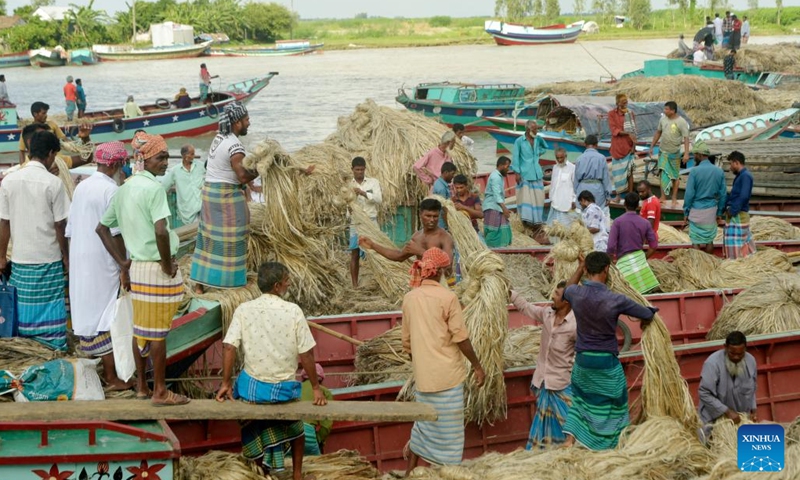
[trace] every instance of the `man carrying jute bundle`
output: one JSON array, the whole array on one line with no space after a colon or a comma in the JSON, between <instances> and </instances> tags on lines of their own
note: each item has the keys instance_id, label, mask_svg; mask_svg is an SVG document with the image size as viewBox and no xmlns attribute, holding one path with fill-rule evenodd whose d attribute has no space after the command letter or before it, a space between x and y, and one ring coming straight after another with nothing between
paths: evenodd
<instances>
[{"instance_id":1,"label":"man carrying jute bundle","mask_svg":"<svg viewBox=\"0 0 800 480\"><path fill-rule=\"evenodd\" d=\"M705 141L697 141L693 147L696 166L691 171L688 178L684 199L684 224L689 226L689 235L694 248L701 249L713 255L714 242L717 232L717 218L723 214L727 197L724 172L709 159L710 151Z\"/></svg>"},{"instance_id":2,"label":"man carrying jute bundle","mask_svg":"<svg viewBox=\"0 0 800 480\"><path fill-rule=\"evenodd\" d=\"M671 194L673 208L677 206L677 200L681 163L680 150L683 145L683 163L687 163L689 156L689 125L678 113L678 107L675 101L667 101L664 106L664 114L659 121L657 129L651 143L650 154L652 158L655 146L661 144L658 159L658 168L661 173L661 196L660 200L662 204L666 203L666 196Z\"/></svg>"},{"instance_id":3,"label":"man carrying jute bundle","mask_svg":"<svg viewBox=\"0 0 800 480\"><path fill-rule=\"evenodd\" d=\"M733 151L728 156L731 171L735 176L731 191L726 201L725 208L724 247L726 258L735 259L748 256L756 252L756 246L749 225L749 203L753 187L753 175L745 168L745 155L738 151Z\"/></svg>"},{"instance_id":4,"label":"man carrying jute bundle","mask_svg":"<svg viewBox=\"0 0 800 480\"><path fill-rule=\"evenodd\" d=\"M472 346L457 296L439 282L451 262L450 256L439 248L430 248L411 268L411 291L405 295L403 302L402 342L404 351L411 355L416 401L433 406L439 416L437 421L415 421L408 446L408 464L406 476L416 467L420 458L437 465L459 464L462 460L464 443L464 383L467 372L463 356L469 360L474 370L474 378L478 387L483 386L485 374Z\"/></svg>"}]
</instances>

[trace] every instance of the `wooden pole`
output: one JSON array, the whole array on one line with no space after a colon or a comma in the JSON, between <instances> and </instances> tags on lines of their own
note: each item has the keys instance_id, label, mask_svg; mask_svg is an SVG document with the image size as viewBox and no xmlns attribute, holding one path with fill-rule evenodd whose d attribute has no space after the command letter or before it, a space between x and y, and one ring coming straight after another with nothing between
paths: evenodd
<instances>
[{"instance_id":1,"label":"wooden pole","mask_svg":"<svg viewBox=\"0 0 800 480\"><path fill-rule=\"evenodd\" d=\"M317 323L309 321L308 323L310 327L345 341L354 345L359 346L363 344L364 342L335 331L329 328Z\"/></svg>"}]
</instances>

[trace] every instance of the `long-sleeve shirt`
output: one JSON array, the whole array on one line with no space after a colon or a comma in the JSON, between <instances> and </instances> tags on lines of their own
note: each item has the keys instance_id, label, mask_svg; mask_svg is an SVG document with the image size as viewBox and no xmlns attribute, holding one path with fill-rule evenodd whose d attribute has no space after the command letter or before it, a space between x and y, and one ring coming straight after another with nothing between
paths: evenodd
<instances>
[{"instance_id":1,"label":"long-sleeve shirt","mask_svg":"<svg viewBox=\"0 0 800 480\"><path fill-rule=\"evenodd\" d=\"M612 184L607 164L606 157L601 154L594 148L587 148L584 153L579 156L576 162L575 180L574 189L576 195L580 193L579 189L579 185L584 182L588 182L601 183L605 192L606 197L610 197L613 190Z\"/></svg>"},{"instance_id":2,"label":"long-sleeve shirt","mask_svg":"<svg viewBox=\"0 0 800 480\"><path fill-rule=\"evenodd\" d=\"M362 207L364 211L370 218L375 219L378 217L378 207L382 202L382 192L380 184L377 179L369 177L364 177L363 181L359 184L355 179L351 179L350 186L353 188L358 188L362 190L366 193L366 197L359 195L356 198L356 202Z\"/></svg>"},{"instance_id":3,"label":"long-sleeve shirt","mask_svg":"<svg viewBox=\"0 0 800 480\"><path fill-rule=\"evenodd\" d=\"M633 138L629 135L622 134L622 132L626 132L636 136L635 117L633 111L629 110L624 114L617 109L613 109L608 114L608 124L612 136L611 141L610 155L614 159L621 159L632 153L634 146Z\"/></svg>"},{"instance_id":4,"label":"long-sleeve shirt","mask_svg":"<svg viewBox=\"0 0 800 480\"><path fill-rule=\"evenodd\" d=\"M123 109L125 119L126 118L130 118L144 115L141 109L135 102L127 102Z\"/></svg>"},{"instance_id":5,"label":"long-sleeve shirt","mask_svg":"<svg viewBox=\"0 0 800 480\"><path fill-rule=\"evenodd\" d=\"M701 420L704 424L711 423L716 419L723 415L730 409L736 412L750 413L756 409L757 367L754 357L750 353L745 353L745 357L740 361L745 362L745 374L737 377L732 377L727 370L725 360L726 350L720 350L710 355L703 365L701 375L701 379L698 391L699 395L699 412Z\"/></svg>"},{"instance_id":6,"label":"long-sleeve shirt","mask_svg":"<svg viewBox=\"0 0 800 480\"><path fill-rule=\"evenodd\" d=\"M741 34L743 37L748 36L750 36L750 25L749 20L746 20L742 23Z\"/></svg>"},{"instance_id":7,"label":"long-sleeve shirt","mask_svg":"<svg viewBox=\"0 0 800 480\"><path fill-rule=\"evenodd\" d=\"M201 161L194 161L188 170L183 163L171 167L163 177L158 177L163 187L167 191L174 187L177 195L177 213L180 219L183 224L189 224L195 221L202 207L202 190L204 183L206 170Z\"/></svg>"},{"instance_id":8,"label":"long-sleeve shirt","mask_svg":"<svg viewBox=\"0 0 800 480\"><path fill-rule=\"evenodd\" d=\"M735 177L730 194L729 194L725 204L725 209L731 217L738 215L741 212L749 212L749 203L752 192L753 184L753 178L751 173L744 167Z\"/></svg>"},{"instance_id":9,"label":"long-sleeve shirt","mask_svg":"<svg viewBox=\"0 0 800 480\"><path fill-rule=\"evenodd\" d=\"M504 186L505 184L503 176L497 169L490 174L484 195L483 207L483 211L492 210L503 212L502 206L505 202Z\"/></svg>"},{"instance_id":10,"label":"long-sleeve shirt","mask_svg":"<svg viewBox=\"0 0 800 480\"><path fill-rule=\"evenodd\" d=\"M0 82L0 101L5 102L10 102L8 94L7 86L4 82Z\"/></svg>"},{"instance_id":11,"label":"long-sleeve shirt","mask_svg":"<svg viewBox=\"0 0 800 480\"><path fill-rule=\"evenodd\" d=\"M692 209L696 209L701 210L716 207L718 216L723 213L726 201L726 186L724 172L705 158L700 164L693 168L690 172L687 183L684 200L684 213L687 217Z\"/></svg>"},{"instance_id":12,"label":"long-sleeve shirt","mask_svg":"<svg viewBox=\"0 0 800 480\"><path fill-rule=\"evenodd\" d=\"M592 351L597 352L607 352L618 355L618 341L616 335L617 323L620 315L626 315L645 320L651 320L658 308L642 306L624 295L611 292L606 285L601 283L587 280L581 285L568 285L564 291L563 298L571 304L577 323L577 333L576 352Z\"/></svg>"},{"instance_id":13,"label":"long-sleeve shirt","mask_svg":"<svg viewBox=\"0 0 800 480\"><path fill-rule=\"evenodd\" d=\"M531 385L537 388L544 388L550 390L562 390L570 384L570 377L574 359L576 338L576 320L572 310L561 320L557 321L555 311L550 307L540 306L530 303L516 292L512 290L511 301L522 314L542 325L541 342L534 373Z\"/></svg>"},{"instance_id":14,"label":"long-sleeve shirt","mask_svg":"<svg viewBox=\"0 0 800 480\"><path fill-rule=\"evenodd\" d=\"M422 157L414 163L413 170L423 183L431 187L434 183L441 175L441 169L443 164L452 161L447 151L443 151L437 146L429 151ZM433 177L423 170L425 167L433 173Z\"/></svg>"},{"instance_id":15,"label":"long-sleeve shirt","mask_svg":"<svg viewBox=\"0 0 800 480\"><path fill-rule=\"evenodd\" d=\"M432 190L432 194L440 196L447 200L451 199L451 190L450 186L444 179L440 177L434 183ZM446 210L442 209L439 220L439 227L445 229L447 228L447 224L445 221L445 214Z\"/></svg>"},{"instance_id":16,"label":"long-sleeve shirt","mask_svg":"<svg viewBox=\"0 0 800 480\"><path fill-rule=\"evenodd\" d=\"M76 88L77 102L80 103L86 104L86 98L85 91L81 85L77 85Z\"/></svg>"},{"instance_id":17,"label":"long-sleeve shirt","mask_svg":"<svg viewBox=\"0 0 800 480\"><path fill-rule=\"evenodd\" d=\"M521 176L522 180L529 181L538 181L543 179L543 171L539 163L540 157L549 147L546 141L537 134L531 142L528 138L527 133L515 141L513 148L512 157L511 170Z\"/></svg>"},{"instance_id":18,"label":"long-sleeve shirt","mask_svg":"<svg viewBox=\"0 0 800 480\"><path fill-rule=\"evenodd\" d=\"M576 202L576 196L574 190L575 165L566 160L563 164L555 164L552 170L549 195L551 202L551 207L561 212L567 212L571 210Z\"/></svg>"},{"instance_id":19,"label":"long-sleeve shirt","mask_svg":"<svg viewBox=\"0 0 800 480\"><path fill-rule=\"evenodd\" d=\"M659 244L655 233L649 222L634 211L628 211L613 221L607 247L607 253L619 259L630 253L643 249L645 242L651 248L656 248Z\"/></svg>"},{"instance_id":20,"label":"long-sleeve shirt","mask_svg":"<svg viewBox=\"0 0 800 480\"><path fill-rule=\"evenodd\" d=\"M731 17L726 17L723 21L723 31L724 33L728 33L733 31L733 18Z\"/></svg>"}]
</instances>

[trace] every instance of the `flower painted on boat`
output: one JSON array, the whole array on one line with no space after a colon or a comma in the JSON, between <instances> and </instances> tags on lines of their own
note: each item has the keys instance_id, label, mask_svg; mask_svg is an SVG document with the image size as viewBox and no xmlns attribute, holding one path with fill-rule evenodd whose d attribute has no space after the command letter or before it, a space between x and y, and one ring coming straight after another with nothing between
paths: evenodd
<instances>
[{"instance_id":1,"label":"flower painted on boat","mask_svg":"<svg viewBox=\"0 0 800 480\"><path fill-rule=\"evenodd\" d=\"M92 478L96 477L100 480L106 477L110 477L109 468L109 463L104 461L97 464L97 469L96 473L92 474Z\"/></svg>"},{"instance_id":2,"label":"flower painted on boat","mask_svg":"<svg viewBox=\"0 0 800 480\"><path fill-rule=\"evenodd\" d=\"M48 472L41 470L32 470L32 473L38 475L40 479L45 480L69 480L69 476L70 478L74 472L72 471L59 471L59 468L57 464L53 464Z\"/></svg>"},{"instance_id":3,"label":"flower painted on boat","mask_svg":"<svg viewBox=\"0 0 800 480\"><path fill-rule=\"evenodd\" d=\"M142 460L139 467L127 467L128 471L133 474L128 480L161 480L160 476L156 473L164 468L167 464L157 464L152 466L148 466L147 460Z\"/></svg>"}]
</instances>

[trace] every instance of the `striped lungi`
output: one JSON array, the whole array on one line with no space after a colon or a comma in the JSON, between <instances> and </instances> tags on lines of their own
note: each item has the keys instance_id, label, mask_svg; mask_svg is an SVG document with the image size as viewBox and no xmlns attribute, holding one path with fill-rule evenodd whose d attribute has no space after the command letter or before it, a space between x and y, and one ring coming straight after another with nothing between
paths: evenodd
<instances>
[{"instance_id":1,"label":"striped lungi","mask_svg":"<svg viewBox=\"0 0 800 480\"><path fill-rule=\"evenodd\" d=\"M179 269L174 279L162 272L160 262L147 262L133 261L130 269L131 295L133 310L134 336L143 356L149 355L149 341L163 341L166 337L170 330L173 318L182 302L184 294L184 288L182 276Z\"/></svg>"},{"instance_id":2,"label":"striped lungi","mask_svg":"<svg viewBox=\"0 0 800 480\"><path fill-rule=\"evenodd\" d=\"M18 329L20 337L29 337L41 343L54 350L63 351L67 349L66 336L65 277L62 261L45 264L27 264L13 263L9 284L16 287L18 298Z\"/></svg>"},{"instance_id":3,"label":"striped lungi","mask_svg":"<svg viewBox=\"0 0 800 480\"><path fill-rule=\"evenodd\" d=\"M80 350L87 356L96 358L104 356L112 352L112 341L110 332L102 332L94 336L79 336Z\"/></svg>"},{"instance_id":4,"label":"striped lungi","mask_svg":"<svg viewBox=\"0 0 800 480\"><path fill-rule=\"evenodd\" d=\"M429 463L439 465L451 465L461 463L463 454L464 442L464 390L463 383L451 389L435 393L415 392L417 402L424 403L432 406L437 411L438 421L418 421L414 423L411 434L410 447L411 451Z\"/></svg>"},{"instance_id":5,"label":"striped lungi","mask_svg":"<svg viewBox=\"0 0 800 480\"><path fill-rule=\"evenodd\" d=\"M545 198L543 180L533 181L524 180L516 186L516 198L517 210L523 222L531 224L539 224L543 223L543 211Z\"/></svg>"},{"instance_id":6,"label":"striped lungi","mask_svg":"<svg viewBox=\"0 0 800 480\"><path fill-rule=\"evenodd\" d=\"M618 260L616 265L622 275L635 290L643 294L651 291L659 286L659 282L647 262L645 253L641 249L627 254Z\"/></svg>"},{"instance_id":7,"label":"striped lungi","mask_svg":"<svg viewBox=\"0 0 800 480\"><path fill-rule=\"evenodd\" d=\"M545 448L554 444L562 443L567 439L563 429L567 418L569 406L572 402L572 391L570 385L562 390L551 390L531 386L531 390L537 398L536 409L525 450L531 450L535 448Z\"/></svg>"},{"instance_id":8,"label":"striped lungi","mask_svg":"<svg viewBox=\"0 0 800 480\"><path fill-rule=\"evenodd\" d=\"M664 195L669 195L671 191L672 185L671 181L679 179L680 173L680 160L681 162L680 152L672 153L668 153L661 151L658 160L658 168L661 172L660 178L661 188Z\"/></svg>"},{"instance_id":9,"label":"striped lungi","mask_svg":"<svg viewBox=\"0 0 800 480\"><path fill-rule=\"evenodd\" d=\"M486 245L491 248L498 248L505 247L511 244L512 238L512 232L509 221L505 217L501 211L491 210L484 210L484 233Z\"/></svg>"},{"instance_id":10,"label":"striped lungi","mask_svg":"<svg viewBox=\"0 0 800 480\"><path fill-rule=\"evenodd\" d=\"M717 233L717 207L702 209L691 209L688 217L689 223L689 235L693 245L704 245L713 244Z\"/></svg>"},{"instance_id":11,"label":"striped lungi","mask_svg":"<svg viewBox=\"0 0 800 480\"><path fill-rule=\"evenodd\" d=\"M247 241L249 214L244 193L238 185L215 183L205 183L202 192L202 205L195 249L192 261L191 279L200 284L220 288L234 288L246 285L247 279L246 261L247 257Z\"/></svg>"},{"instance_id":12,"label":"striped lungi","mask_svg":"<svg viewBox=\"0 0 800 480\"><path fill-rule=\"evenodd\" d=\"M625 376L619 360L615 355L605 352L579 352L576 356L571 377L572 403L569 409L566 423L563 430L574 437L579 443L592 450L604 450L616 448L622 430L630 424L628 408L628 395Z\"/></svg>"},{"instance_id":13,"label":"striped lungi","mask_svg":"<svg viewBox=\"0 0 800 480\"><path fill-rule=\"evenodd\" d=\"M741 212L735 216L728 218L724 228L723 241L726 258L733 259L742 258L750 255L756 252L756 247L749 225L750 217L748 212Z\"/></svg>"},{"instance_id":14,"label":"striped lungi","mask_svg":"<svg viewBox=\"0 0 800 480\"><path fill-rule=\"evenodd\" d=\"M634 154L630 154L620 159L612 159L611 166L611 170L612 182L617 193L626 192L628 189L628 177L633 174L634 166Z\"/></svg>"}]
</instances>

